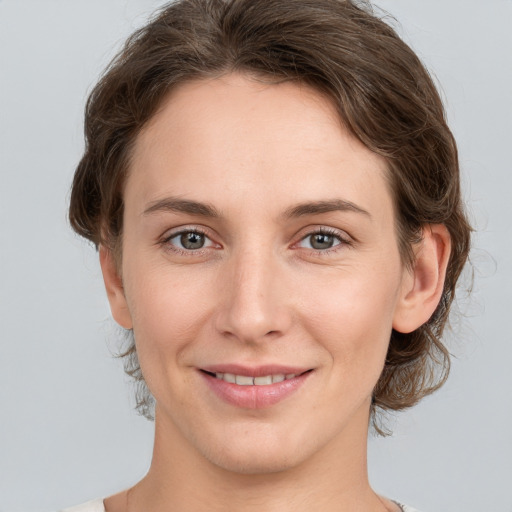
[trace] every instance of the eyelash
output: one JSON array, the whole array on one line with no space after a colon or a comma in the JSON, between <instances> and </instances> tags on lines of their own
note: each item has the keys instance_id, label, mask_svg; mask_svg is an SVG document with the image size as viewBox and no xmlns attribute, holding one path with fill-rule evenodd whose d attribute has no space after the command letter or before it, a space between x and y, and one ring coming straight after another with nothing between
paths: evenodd
<instances>
[{"instance_id":1,"label":"eyelash","mask_svg":"<svg viewBox=\"0 0 512 512\"><path fill-rule=\"evenodd\" d=\"M195 234L201 235L210 240L205 230L197 227L192 228L186 228L172 233L164 238L159 244L163 246L168 250L180 255L189 256L199 256L203 255L208 248L203 247L199 249L194 250L188 249L183 249L176 246L170 243L171 240L181 235L190 233Z\"/></svg>"},{"instance_id":2,"label":"eyelash","mask_svg":"<svg viewBox=\"0 0 512 512\"><path fill-rule=\"evenodd\" d=\"M347 236L343 236L339 231L331 228L321 227L305 234L294 246L315 235L322 235L331 236L337 239L339 243L324 250L303 248L310 253L320 257L329 255L345 248L353 246L353 242ZM196 234L204 236L206 239L211 240L208 236L206 231L197 227L192 228L187 228L170 234L162 239L159 243L168 250L180 255L189 256L202 256L210 247L203 247L199 249L184 249L180 248L175 245L170 243L171 240L184 234Z\"/></svg>"},{"instance_id":3,"label":"eyelash","mask_svg":"<svg viewBox=\"0 0 512 512\"><path fill-rule=\"evenodd\" d=\"M332 247L328 248L324 250L316 249L306 249L311 253L318 257L325 257L344 249L353 245L351 240L348 236L344 235L337 230L332 228L325 227L321 227L309 232L304 236L300 239L299 243L315 235L323 235L330 236L335 238L340 242Z\"/></svg>"}]
</instances>

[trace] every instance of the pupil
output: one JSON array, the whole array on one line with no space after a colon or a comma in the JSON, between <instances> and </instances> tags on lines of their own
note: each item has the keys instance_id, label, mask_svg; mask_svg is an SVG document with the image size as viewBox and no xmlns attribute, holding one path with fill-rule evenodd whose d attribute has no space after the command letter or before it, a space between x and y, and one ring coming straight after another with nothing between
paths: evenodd
<instances>
[{"instance_id":1,"label":"pupil","mask_svg":"<svg viewBox=\"0 0 512 512\"><path fill-rule=\"evenodd\" d=\"M333 236L319 233L319 234L312 235L311 240L311 244L314 249L327 249L333 247Z\"/></svg>"},{"instance_id":2,"label":"pupil","mask_svg":"<svg viewBox=\"0 0 512 512\"><path fill-rule=\"evenodd\" d=\"M204 246L204 237L201 233L188 232L190 233L185 233L181 235L181 245L187 249L198 249Z\"/></svg>"}]
</instances>

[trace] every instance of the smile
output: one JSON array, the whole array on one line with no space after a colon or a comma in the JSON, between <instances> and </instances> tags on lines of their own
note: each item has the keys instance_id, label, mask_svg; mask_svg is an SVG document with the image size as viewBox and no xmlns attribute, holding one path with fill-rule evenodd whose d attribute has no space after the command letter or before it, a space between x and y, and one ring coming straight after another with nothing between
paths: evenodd
<instances>
[{"instance_id":1,"label":"smile","mask_svg":"<svg viewBox=\"0 0 512 512\"><path fill-rule=\"evenodd\" d=\"M289 380L297 376L293 373L289 374L278 374L255 377L243 375L238 375L230 373L215 373L215 377L224 381L242 386L250 386L254 385L259 386L267 386L276 383L282 382L285 380Z\"/></svg>"},{"instance_id":2,"label":"smile","mask_svg":"<svg viewBox=\"0 0 512 512\"><path fill-rule=\"evenodd\" d=\"M295 373L291 373L292 368L280 369L282 371L273 371L269 368L262 368L252 371L245 371L241 368L236 373L227 371L222 372L202 369L199 372L208 389L224 402L242 409L260 409L267 408L280 402L298 392L314 373L313 369L305 370L295 369ZM246 375L250 372L254 375Z\"/></svg>"}]
</instances>

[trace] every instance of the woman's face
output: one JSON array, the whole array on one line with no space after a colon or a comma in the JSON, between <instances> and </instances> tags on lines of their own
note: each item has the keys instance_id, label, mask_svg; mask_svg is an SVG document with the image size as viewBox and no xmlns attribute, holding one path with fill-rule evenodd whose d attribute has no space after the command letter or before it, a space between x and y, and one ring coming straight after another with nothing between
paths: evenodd
<instances>
[{"instance_id":1,"label":"woman's face","mask_svg":"<svg viewBox=\"0 0 512 512\"><path fill-rule=\"evenodd\" d=\"M268 86L234 74L222 78L188 83L175 90L138 137L125 190L122 278L126 308L113 305L114 316L124 327L133 328L142 372L157 402L157 426L197 454L226 469L249 473L287 469L333 447L351 432L365 437L372 391L382 371L391 331L410 277L401 264L395 232L393 204L385 176L385 162L345 132L331 103L310 88L290 83Z\"/></svg>"}]
</instances>

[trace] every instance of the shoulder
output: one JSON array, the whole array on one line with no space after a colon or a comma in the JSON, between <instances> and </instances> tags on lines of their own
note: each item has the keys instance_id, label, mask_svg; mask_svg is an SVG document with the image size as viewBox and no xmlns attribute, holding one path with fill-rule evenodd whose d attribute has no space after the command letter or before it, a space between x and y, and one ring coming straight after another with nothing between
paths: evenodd
<instances>
[{"instance_id":1,"label":"shoulder","mask_svg":"<svg viewBox=\"0 0 512 512\"><path fill-rule=\"evenodd\" d=\"M83 504L61 510L60 512L105 512L104 504L103 503L103 499L96 499ZM395 502L402 508L403 512L420 512L413 508L403 504Z\"/></svg>"},{"instance_id":2,"label":"shoulder","mask_svg":"<svg viewBox=\"0 0 512 512\"><path fill-rule=\"evenodd\" d=\"M408 506L407 505L399 504L404 512L420 512L416 509Z\"/></svg>"},{"instance_id":3,"label":"shoulder","mask_svg":"<svg viewBox=\"0 0 512 512\"><path fill-rule=\"evenodd\" d=\"M388 500L390 501L398 506L402 512L419 512L418 510L414 508L404 504L396 500Z\"/></svg>"},{"instance_id":4,"label":"shoulder","mask_svg":"<svg viewBox=\"0 0 512 512\"><path fill-rule=\"evenodd\" d=\"M103 503L103 499L96 499L80 505L64 509L59 512L105 512L104 504Z\"/></svg>"}]
</instances>

